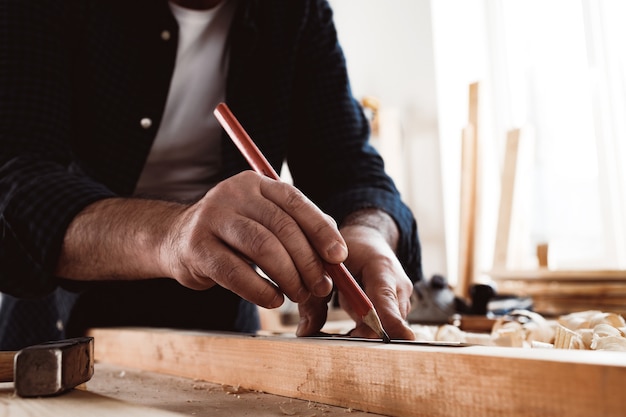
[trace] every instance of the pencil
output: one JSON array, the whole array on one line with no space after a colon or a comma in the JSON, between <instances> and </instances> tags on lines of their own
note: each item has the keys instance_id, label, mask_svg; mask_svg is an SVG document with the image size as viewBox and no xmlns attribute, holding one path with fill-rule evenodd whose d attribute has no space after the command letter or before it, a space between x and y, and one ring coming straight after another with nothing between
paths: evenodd
<instances>
[{"instance_id":1,"label":"pencil","mask_svg":"<svg viewBox=\"0 0 626 417\"><path fill-rule=\"evenodd\" d=\"M383 328L379 317L371 301L363 291L349 271L343 264L333 264L323 261L324 267L336 286L355 313L361 317L364 323L374 331L386 344L391 340ZM221 103L214 109L214 115L241 153L256 172L278 181L281 179L225 103Z\"/></svg>"}]
</instances>

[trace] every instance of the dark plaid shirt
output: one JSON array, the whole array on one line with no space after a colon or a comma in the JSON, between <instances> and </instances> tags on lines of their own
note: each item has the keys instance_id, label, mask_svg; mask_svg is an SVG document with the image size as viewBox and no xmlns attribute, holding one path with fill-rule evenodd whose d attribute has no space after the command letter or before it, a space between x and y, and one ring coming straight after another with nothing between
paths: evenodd
<instances>
[{"instance_id":1,"label":"dark plaid shirt","mask_svg":"<svg viewBox=\"0 0 626 417\"><path fill-rule=\"evenodd\" d=\"M102 198L131 195L160 123L175 62L178 28L166 0L0 0L0 291L24 298L50 294L61 282L53 274L67 226L74 216L87 205ZM395 219L401 231L398 256L412 280L421 278L420 250L415 220L383 168L383 161L368 143L368 123L350 91L344 58L338 43L330 9L324 0L240 0L229 35L230 62L226 94L228 104L277 171L286 158L296 186L339 222L352 211L367 207L380 207ZM250 167L224 135L222 148L223 178ZM139 122L146 117L153 122L147 129Z\"/></svg>"}]
</instances>

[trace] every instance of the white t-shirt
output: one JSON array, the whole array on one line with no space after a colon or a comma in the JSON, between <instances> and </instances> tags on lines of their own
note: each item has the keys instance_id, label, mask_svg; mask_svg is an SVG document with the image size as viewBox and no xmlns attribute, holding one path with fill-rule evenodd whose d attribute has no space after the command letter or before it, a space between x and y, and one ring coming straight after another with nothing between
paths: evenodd
<instances>
[{"instance_id":1,"label":"white t-shirt","mask_svg":"<svg viewBox=\"0 0 626 417\"><path fill-rule=\"evenodd\" d=\"M207 10L194 10L183 8L170 2L170 7L179 25L179 40L175 67L161 124L136 188L135 194L179 200L193 200L199 198L216 183L221 161L220 144L222 129L213 115L213 111L217 104L224 100L228 61L226 42L236 3L236 0L224 0L214 8Z\"/></svg>"}]
</instances>

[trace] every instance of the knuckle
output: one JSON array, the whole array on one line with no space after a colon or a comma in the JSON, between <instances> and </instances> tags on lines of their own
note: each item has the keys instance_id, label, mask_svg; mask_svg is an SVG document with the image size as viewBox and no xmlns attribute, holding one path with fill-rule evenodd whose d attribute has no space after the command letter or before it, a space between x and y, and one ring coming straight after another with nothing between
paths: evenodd
<instances>
[{"instance_id":1,"label":"knuckle","mask_svg":"<svg viewBox=\"0 0 626 417\"><path fill-rule=\"evenodd\" d=\"M329 225L336 229L338 226L337 221L331 216L325 213L323 213L324 216L326 220Z\"/></svg>"},{"instance_id":2,"label":"knuckle","mask_svg":"<svg viewBox=\"0 0 626 417\"><path fill-rule=\"evenodd\" d=\"M325 221L320 221L314 225L314 233L316 234L320 234L327 231L332 228L331 224Z\"/></svg>"},{"instance_id":3,"label":"knuckle","mask_svg":"<svg viewBox=\"0 0 626 417\"><path fill-rule=\"evenodd\" d=\"M263 256L272 253L272 249L273 243L272 235L265 233L258 232L250 236L248 243L249 248L251 256Z\"/></svg>"},{"instance_id":4,"label":"knuckle","mask_svg":"<svg viewBox=\"0 0 626 417\"><path fill-rule=\"evenodd\" d=\"M297 189L293 187L287 188L287 193L285 201L286 207L291 210L297 211L302 209L306 207L309 203L303 194Z\"/></svg>"},{"instance_id":5,"label":"knuckle","mask_svg":"<svg viewBox=\"0 0 626 417\"><path fill-rule=\"evenodd\" d=\"M241 252L244 253L253 258L271 253L273 241L273 235L258 224L248 219L241 218L231 223L231 232L234 236L233 243L235 242L234 247Z\"/></svg>"},{"instance_id":6,"label":"knuckle","mask_svg":"<svg viewBox=\"0 0 626 417\"><path fill-rule=\"evenodd\" d=\"M279 216L278 218L274 218L273 224L273 228L276 234L283 236L287 239L291 238L297 233L299 229L293 220L293 219L287 216Z\"/></svg>"},{"instance_id":7,"label":"knuckle","mask_svg":"<svg viewBox=\"0 0 626 417\"><path fill-rule=\"evenodd\" d=\"M224 277L225 280L228 284L229 289L233 289L237 287L237 282L244 272L242 269L243 265L236 264L229 262L223 262L222 260L217 268L219 274Z\"/></svg>"},{"instance_id":8,"label":"knuckle","mask_svg":"<svg viewBox=\"0 0 626 417\"><path fill-rule=\"evenodd\" d=\"M321 264L315 256L310 256L312 257L307 257L307 259L303 262L301 267L303 272L306 274L310 273L321 274L323 273L323 269Z\"/></svg>"},{"instance_id":9,"label":"knuckle","mask_svg":"<svg viewBox=\"0 0 626 417\"><path fill-rule=\"evenodd\" d=\"M396 291L392 288L388 286L384 286L378 289L378 293L381 297L389 299L397 302L398 299Z\"/></svg>"},{"instance_id":10,"label":"knuckle","mask_svg":"<svg viewBox=\"0 0 626 417\"><path fill-rule=\"evenodd\" d=\"M221 286L235 292L239 291L241 284L241 279L248 271L246 270L247 264L234 262L226 256L222 256L218 255L207 258L205 265L206 267L205 273L209 276L213 276L217 282L219 282Z\"/></svg>"},{"instance_id":11,"label":"knuckle","mask_svg":"<svg viewBox=\"0 0 626 417\"><path fill-rule=\"evenodd\" d=\"M391 258L387 256L377 256L371 259L371 265L379 271L377 272L388 275L393 275L396 270L397 262L394 258Z\"/></svg>"}]
</instances>

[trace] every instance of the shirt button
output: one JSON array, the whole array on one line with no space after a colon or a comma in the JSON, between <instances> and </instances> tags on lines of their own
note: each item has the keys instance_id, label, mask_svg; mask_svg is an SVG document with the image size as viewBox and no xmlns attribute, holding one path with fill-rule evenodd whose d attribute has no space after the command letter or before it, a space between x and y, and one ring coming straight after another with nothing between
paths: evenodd
<instances>
[{"instance_id":1,"label":"shirt button","mask_svg":"<svg viewBox=\"0 0 626 417\"><path fill-rule=\"evenodd\" d=\"M161 39L165 41L168 41L171 37L170 31L167 30L163 30L161 33Z\"/></svg>"},{"instance_id":2,"label":"shirt button","mask_svg":"<svg viewBox=\"0 0 626 417\"><path fill-rule=\"evenodd\" d=\"M152 120L149 118L142 118L140 121L140 125L145 129L149 129L152 125Z\"/></svg>"}]
</instances>

